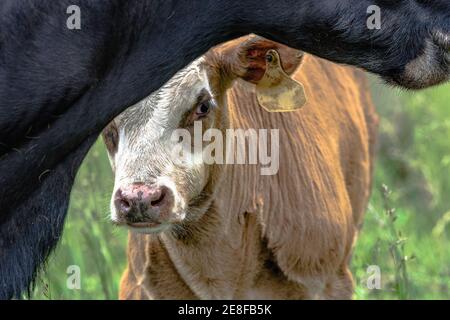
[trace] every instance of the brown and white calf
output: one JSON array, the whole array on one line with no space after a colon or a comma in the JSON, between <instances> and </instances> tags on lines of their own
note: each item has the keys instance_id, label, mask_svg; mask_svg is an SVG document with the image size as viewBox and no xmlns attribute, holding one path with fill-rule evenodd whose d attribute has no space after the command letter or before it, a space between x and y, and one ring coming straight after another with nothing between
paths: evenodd
<instances>
[{"instance_id":1,"label":"brown and white calf","mask_svg":"<svg viewBox=\"0 0 450 320\"><path fill-rule=\"evenodd\" d=\"M353 286L349 263L352 248L370 194L374 139L376 135L377 121L364 75L353 68L340 66L258 37L251 36L235 40L215 48L179 72L165 85L146 99L122 113L104 130L103 135L115 174L115 185L111 203L112 221L131 228L128 244L128 266L121 281L120 299L244 299L251 298L272 299L351 298ZM261 175L261 164L252 165L208 164L197 162L182 166L173 161L171 152L176 142L170 137L176 129L183 128L192 131L195 121L201 121L203 130L216 127L224 132L229 128L254 129L279 129L279 171L273 175ZM273 48L279 52L283 67L293 78L303 83L308 99L303 109L288 113L269 113L259 106L255 96L255 85L264 74L266 51Z\"/></svg>"}]
</instances>

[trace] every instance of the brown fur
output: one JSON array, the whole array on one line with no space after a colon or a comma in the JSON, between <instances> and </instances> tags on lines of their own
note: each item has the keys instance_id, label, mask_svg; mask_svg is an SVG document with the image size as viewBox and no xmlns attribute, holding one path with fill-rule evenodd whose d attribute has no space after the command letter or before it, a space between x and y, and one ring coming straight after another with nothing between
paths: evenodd
<instances>
[{"instance_id":1,"label":"brown fur","mask_svg":"<svg viewBox=\"0 0 450 320\"><path fill-rule=\"evenodd\" d=\"M353 287L349 264L352 247L366 207L370 191L374 146L377 128L377 119L364 75L353 68L340 66L312 56L305 56L302 66L291 76L304 84L308 100L303 109L292 113L268 113L258 106L253 85L238 78L227 92L228 108L219 118L218 127L280 129L280 170L275 176L260 176L258 165L235 165L215 166L210 169L210 179L205 191L213 199L209 209L198 221L185 226L184 233L168 232L157 235L143 235L130 233L128 248L128 267L121 280L119 299L244 299L251 298L272 299L351 298ZM230 73L239 74L230 63L220 64L240 43L235 41L207 54L207 60L215 70L217 96L223 95Z\"/></svg>"}]
</instances>

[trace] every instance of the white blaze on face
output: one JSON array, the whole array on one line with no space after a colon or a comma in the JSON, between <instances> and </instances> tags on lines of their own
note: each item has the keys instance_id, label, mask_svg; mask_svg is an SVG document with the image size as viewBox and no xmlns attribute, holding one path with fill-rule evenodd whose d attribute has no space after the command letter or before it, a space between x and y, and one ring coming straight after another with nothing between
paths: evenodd
<instances>
[{"instance_id":1,"label":"white blaze on face","mask_svg":"<svg viewBox=\"0 0 450 320\"><path fill-rule=\"evenodd\" d=\"M112 160L115 171L114 195L119 188L138 182L148 184L154 183L168 187L174 194L175 202L173 212L180 217L184 218L190 198L197 196L206 185L206 168L201 162L193 161L180 168L172 158L172 151L178 143L171 139L172 133L178 129L184 116L194 108L201 93L206 91L212 96L207 74L202 66L203 58L200 58L179 72L160 89L142 101L126 110L115 119L119 136L117 151ZM117 216L113 198L111 204L111 220L117 220ZM203 156L198 154L193 149L192 159Z\"/></svg>"}]
</instances>

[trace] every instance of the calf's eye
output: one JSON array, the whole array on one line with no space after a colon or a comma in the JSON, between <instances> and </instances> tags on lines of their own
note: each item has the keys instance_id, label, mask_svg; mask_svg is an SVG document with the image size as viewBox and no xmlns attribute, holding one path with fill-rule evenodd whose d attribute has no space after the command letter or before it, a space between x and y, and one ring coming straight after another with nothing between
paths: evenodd
<instances>
[{"instance_id":1,"label":"calf's eye","mask_svg":"<svg viewBox=\"0 0 450 320\"><path fill-rule=\"evenodd\" d=\"M205 101L205 102L200 103L197 107L195 114L196 114L198 118L201 118L207 115L210 111L211 107L209 101Z\"/></svg>"},{"instance_id":2,"label":"calf's eye","mask_svg":"<svg viewBox=\"0 0 450 320\"><path fill-rule=\"evenodd\" d=\"M188 111L184 114L180 123L180 127L189 127L193 125L195 121L201 121L207 118L210 113L215 109L215 105L212 99L209 97L205 99L205 97L200 97L197 102L193 105L193 108Z\"/></svg>"}]
</instances>

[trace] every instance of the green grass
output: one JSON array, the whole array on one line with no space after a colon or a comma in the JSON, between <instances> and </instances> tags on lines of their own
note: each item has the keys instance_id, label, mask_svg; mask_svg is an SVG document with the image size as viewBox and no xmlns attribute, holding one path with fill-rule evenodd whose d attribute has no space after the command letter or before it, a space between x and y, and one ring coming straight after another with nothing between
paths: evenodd
<instances>
[{"instance_id":1,"label":"green grass","mask_svg":"<svg viewBox=\"0 0 450 320\"><path fill-rule=\"evenodd\" d=\"M363 226L353 255L352 266L356 286L355 299L446 299L450 298L450 178L450 85L444 86L416 93L402 92L373 83L373 94L381 119L378 157L372 195ZM32 299L117 299L119 281L126 264L126 231L114 228L108 221L109 199L112 188L112 176L105 150L101 142L97 142L90 152L78 174L71 198L71 203L63 238L37 283ZM81 290L72 290L66 287L68 275L66 271L69 265L78 265L81 271ZM381 272L381 289L368 289L366 284L368 279L367 266L378 265Z\"/></svg>"},{"instance_id":2,"label":"green grass","mask_svg":"<svg viewBox=\"0 0 450 320\"><path fill-rule=\"evenodd\" d=\"M120 276L126 265L126 251L127 231L113 227L109 220L109 204L113 183L113 177L103 144L100 139L90 151L78 173L75 185L72 192L68 216L65 226L62 241L50 259L48 265L38 281L32 298L41 299L116 299L118 290ZM81 286L80 290L68 289L66 284L68 277L67 268L72 265L80 266L80 271Z\"/></svg>"},{"instance_id":3,"label":"green grass","mask_svg":"<svg viewBox=\"0 0 450 320\"><path fill-rule=\"evenodd\" d=\"M374 84L373 94L381 120L378 156L372 195L363 226L353 255L352 268L355 276L356 286L355 299L449 299L450 273L450 230L448 226L450 219L450 86L443 86L415 93L398 91ZM366 271L368 265L377 265L381 268L382 290L368 289L366 283L368 275ZM388 186L389 193L383 186Z\"/></svg>"}]
</instances>

